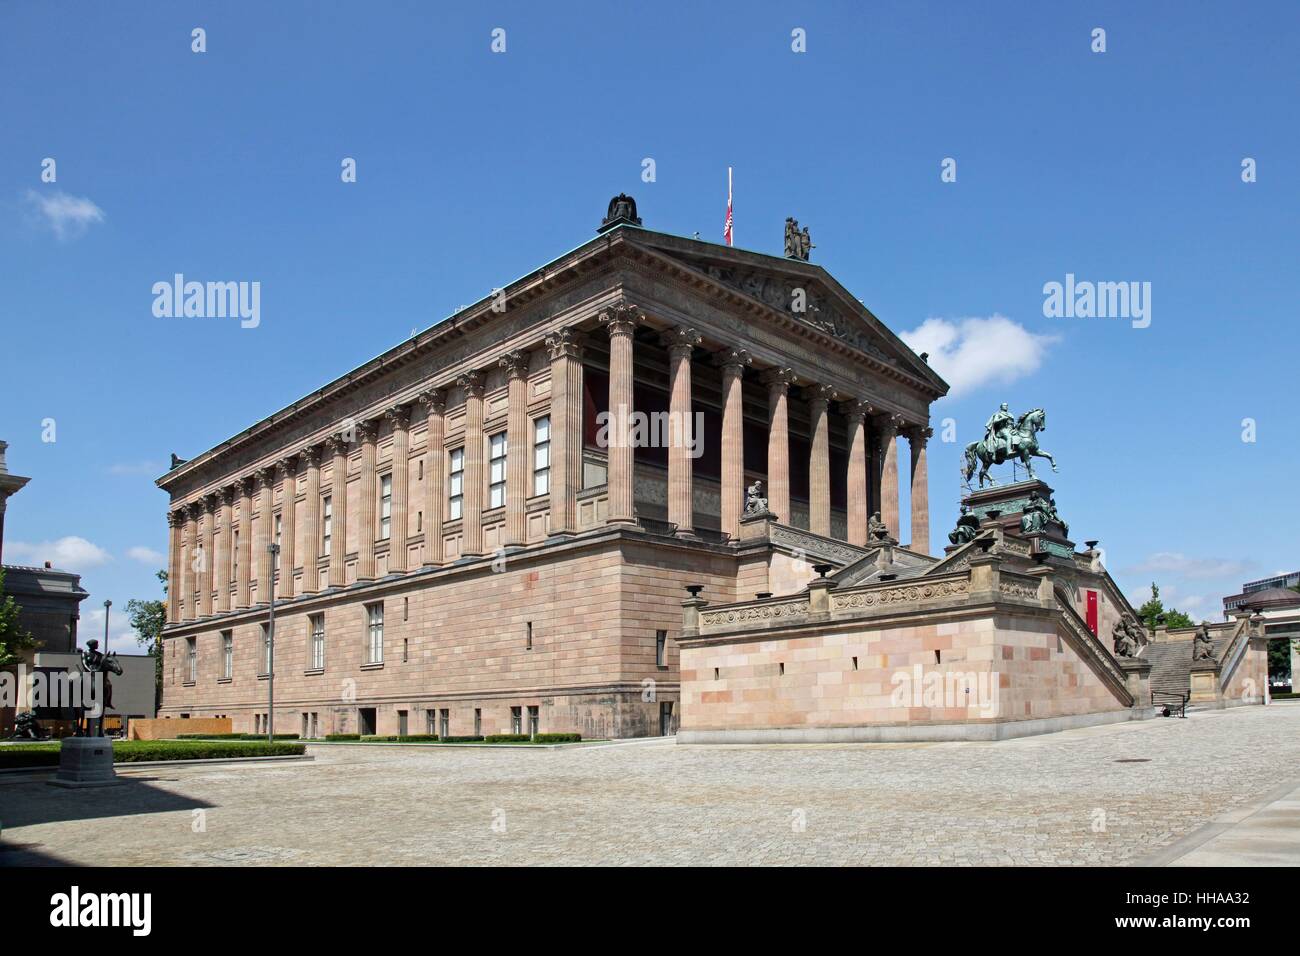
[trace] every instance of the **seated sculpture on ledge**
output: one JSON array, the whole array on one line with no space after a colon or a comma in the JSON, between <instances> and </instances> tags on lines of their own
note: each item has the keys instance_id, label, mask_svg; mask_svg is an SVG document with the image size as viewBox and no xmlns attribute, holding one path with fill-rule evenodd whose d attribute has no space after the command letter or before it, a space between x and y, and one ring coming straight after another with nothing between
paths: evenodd
<instances>
[{"instance_id":1,"label":"seated sculpture on ledge","mask_svg":"<svg viewBox=\"0 0 1300 956\"><path fill-rule=\"evenodd\" d=\"M971 513L967 505L962 505L960 509L960 515L955 528L948 536L951 543L960 546L968 543L976 537L979 531L979 519Z\"/></svg>"},{"instance_id":2,"label":"seated sculpture on ledge","mask_svg":"<svg viewBox=\"0 0 1300 956\"><path fill-rule=\"evenodd\" d=\"M744 515L759 515L769 513L768 500L763 494L763 484L762 480L757 480L747 488L744 510Z\"/></svg>"},{"instance_id":3,"label":"seated sculpture on ledge","mask_svg":"<svg viewBox=\"0 0 1300 956\"><path fill-rule=\"evenodd\" d=\"M1147 642L1147 636L1144 629L1135 621L1124 618L1115 624L1112 632L1115 655L1122 657L1137 657L1143 647Z\"/></svg>"},{"instance_id":4,"label":"seated sculpture on ledge","mask_svg":"<svg viewBox=\"0 0 1300 956\"><path fill-rule=\"evenodd\" d=\"M1193 644L1193 661L1213 660L1213 643L1209 633L1209 626L1207 622L1203 622L1195 633Z\"/></svg>"},{"instance_id":5,"label":"seated sculpture on ledge","mask_svg":"<svg viewBox=\"0 0 1300 956\"><path fill-rule=\"evenodd\" d=\"M881 520L879 512L873 512L869 518L868 531L868 537L869 541L887 541L892 540L890 535L888 526Z\"/></svg>"}]
</instances>

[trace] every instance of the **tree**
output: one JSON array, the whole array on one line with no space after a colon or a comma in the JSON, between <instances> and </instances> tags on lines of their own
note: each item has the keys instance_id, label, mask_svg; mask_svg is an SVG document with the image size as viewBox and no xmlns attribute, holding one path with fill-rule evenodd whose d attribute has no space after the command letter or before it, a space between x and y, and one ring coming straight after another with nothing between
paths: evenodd
<instances>
[{"instance_id":1,"label":"tree","mask_svg":"<svg viewBox=\"0 0 1300 956\"><path fill-rule=\"evenodd\" d=\"M142 600L133 598L127 601L126 609L129 622L136 633L138 642L147 648L147 653L155 659L155 705L160 706L162 697L163 655L162 631L167 619L167 600ZM164 570L159 570L156 576L163 586L164 597L168 592L168 573Z\"/></svg>"},{"instance_id":2,"label":"tree","mask_svg":"<svg viewBox=\"0 0 1300 956\"><path fill-rule=\"evenodd\" d=\"M35 646L35 640L30 632L21 627L19 620L20 606L16 604L13 597L4 595L4 571L0 568L0 666L15 664L23 659L22 652Z\"/></svg>"},{"instance_id":3,"label":"tree","mask_svg":"<svg viewBox=\"0 0 1300 956\"><path fill-rule=\"evenodd\" d=\"M1149 629L1156 629L1158 622L1158 616L1163 615L1165 619L1164 623L1169 628L1182 628L1195 627L1196 623L1189 615L1172 608L1166 609L1160 599L1158 586L1153 582L1151 586L1151 598L1142 605L1137 611L1138 615Z\"/></svg>"}]
</instances>

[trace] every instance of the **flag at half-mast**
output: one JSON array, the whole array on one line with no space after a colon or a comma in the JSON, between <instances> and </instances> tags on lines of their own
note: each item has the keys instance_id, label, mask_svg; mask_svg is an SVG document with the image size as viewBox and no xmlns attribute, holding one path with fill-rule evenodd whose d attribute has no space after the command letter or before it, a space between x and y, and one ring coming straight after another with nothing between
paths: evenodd
<instances>
[{"instance_id":1,"label":"flag at half-mast","mask_svg":"<svg viewBox=\"0 0 1300 956\"><path fill-rule=\"evenodd\" d=\"M724 240L726 245L733 246L733 217L732 194L732 168L728 167L728 197L725 222L724 227Z\"/></svg>"}]
</instances>

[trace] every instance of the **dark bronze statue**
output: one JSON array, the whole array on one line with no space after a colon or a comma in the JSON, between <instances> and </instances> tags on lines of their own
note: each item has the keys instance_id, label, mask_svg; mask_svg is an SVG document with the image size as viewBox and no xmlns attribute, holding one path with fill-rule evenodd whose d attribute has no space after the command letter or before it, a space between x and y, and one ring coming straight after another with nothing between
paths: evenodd
<instances>
[{"instance_id":1,"label":"dark bronze statue","mask_svg":"<svg viewBox=\"0 0 1300 956\"><path fill-rule=\"evenodd\" d=\"M809 260L810 250L814 247L811 241L808 226L800 230L798 222L792 217L787 217L785 226L784 257L805 261Z\"/></svg>"},{"instance_id":2,"label":"dark bronze statue","mask_svg":"<svg viewBox=\"0 0 1300 956\"><path fill-rule=\"evenodd\" d=\"M1035 408L1016 419L1007 411L1007 403L1003 403L986 424L986 434L983 439L967 445L962 475L968 483L979 465L979 486L983 487L986 480L992 485L998 484L988 473L989 466L1015 459L1027 470L1030 479L1035 477L1031 461L1033 457L1047 458L1054 472L1058 470L1052 455L1039 447L1037 433L1046 428L1045 411L1040 408Z\"/></svg>"},{"instance_id":3,"label":"dark bronze statue","mask_svg":"<svg viewBox=\"0 0 1300 956\"><path fill-rule=\"evenodd\" d=\"M26 711L18 714L15 720L15 727L11 739L18 740L43 740L49 736L40 725L34 711Z\"/></svg>"},{"instance_id":4,"label":"dark bronze statue","mask_svg":"<svg viewBox=\"0 0 1300 956\"><path fill-rule=\"evenodd\" d=\"M610 200L605 218L601 224L602 228L621 222L628 222L639 226L643 222L637 215L636 201L626 194L621 193Z\"/></svg>"},{"instance_id":5,"label":"dark bronze statue","mask_svg":"<svg viewBox=\"0 0 1300 956\"><path fill-rule=\"evenodd\" d=\"M971 513L968 506L962 505L960 509L960 515L957 521L955 529L948 535L951 543L955 545L963 545L968 543L976 537L979 531L979 519Z\"/></svg>"},{"instance_id":6,"label":"dark bronze statue","mask_svg":"<svg viewBox=\"0 0 1300 956\"><path fill-rule=\"evenodd\" d=\"M82 671L95 681L102 680L102 699L99 703L99 715L93 718L86 718L84 703L77 718L77 736L103 737L104 714L112 707L112 686L108 674L122 675L123 670L114 653L105 654L99 651L99 641L91 638L82 654Z\"/></svg>"}]
</instances>

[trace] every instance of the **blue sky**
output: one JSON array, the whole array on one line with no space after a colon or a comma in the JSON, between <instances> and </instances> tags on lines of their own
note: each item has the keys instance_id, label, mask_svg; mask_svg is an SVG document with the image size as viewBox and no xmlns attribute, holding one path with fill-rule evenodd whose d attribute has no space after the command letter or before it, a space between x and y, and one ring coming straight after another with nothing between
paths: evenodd
<instances>
[{"instance_id":1,"label":"blue sky","mask_svg":"<svg viewBox=\"0 0 1300 956\"><path fill-rule=\"evenodd\" d=\"M728 164L735 167L736 244L779 255L786 215L812 227L814 257L898 333L923 334L956 389L932 413L956 421L957 444L932 443L930 496L936 544L956 518L958 446L977 437L998 401L1050 412L1043 443L1060 461L1056 498L1078 541L1096 537L1131 598L1155 578L1173 603L1205 616L1244 580L1295 567L1296 508L1288 499L1299 463L1293 396L1296 358L1297 78L1300 8L1290 3L802 3L221 3L50 4L12 0L0 7L0 297L5 393L0 423L11 470L33 478L7 511L5 561L22 564L52 557L84 573L83 631L102 629L101 603L157 594L152 574L166 545L165 496L152 485L171 452L194 455L592 235L612 193L632 192L648 228L720 241ZM153 317L151 285L178 272L197 279L260 281L262 324ZM1044 318L1043 286L1070 273L1082 280L1151 282L1151 321ZM358 182L340 182L342 158L357 159ZM191 52L193 28L207 30L207 53ZM57 160L57 182L40 181L44 158ZM940 182L943 159L956 159L957 181ZM793 29L806 30L807 53L791 51ZM1257 182L1242 182L1243 158L1256 160ZM489 50L496 27L506 30L506 53ZM656 182L640 179L645 157L656 161ZM1096 27L1106 30L1106 52L1091 52ZM1245 418L1255 420L1256 441L1241 440ZM44 420L55 420L55 442L42 441Z\"/></svg>"}]
</instances>

